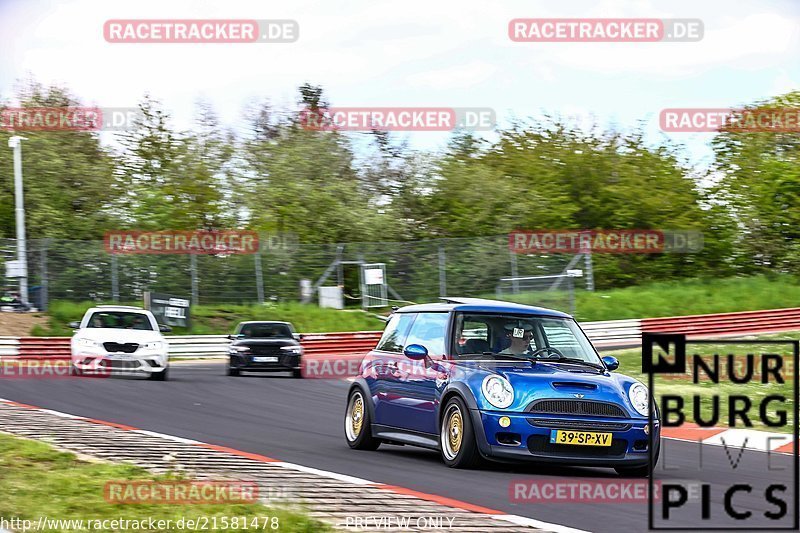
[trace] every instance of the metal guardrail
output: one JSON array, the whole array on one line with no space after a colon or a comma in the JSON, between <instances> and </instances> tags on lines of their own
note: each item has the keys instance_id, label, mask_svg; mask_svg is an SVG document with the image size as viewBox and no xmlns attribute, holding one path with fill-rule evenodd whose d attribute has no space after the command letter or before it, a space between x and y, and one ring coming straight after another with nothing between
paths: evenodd
<instances>
[{"instance_id":1,"label":"metal guardrail","mask_svg":"<svg viewBox=\"0 0 800 533\"><path fill-rule=\"evenodd\" d=\"M621 320L581 323L582 327L595 346L602 348L617 347L632 347L640 344L642 332L662 332L683 333L688 335L713 337L800 330L800 308L784 309L675 317ZM307 356L316 357L361 354L365 353L376 345L381 335L381 331L360 331L358 332L310 333L303 334L302 344ZM69 337L40 338L36 337L6 337L0 337L0 356L59 357L69 356ZM230 342L226 335L167 336L170 358L220 357L227 355L227 347Z\"/></svg>"},{"instance_id":2,"label":"metal guardrail","mask_svg":"<svg viewBox=\"0 0 800 533\"><path fill-rule=\"evenodd\" d=\"M8 336L0 337L0 356L13 356L18 355L18 348L20 343L19 338L15 337Z\"/></svg>"}]
</instances>

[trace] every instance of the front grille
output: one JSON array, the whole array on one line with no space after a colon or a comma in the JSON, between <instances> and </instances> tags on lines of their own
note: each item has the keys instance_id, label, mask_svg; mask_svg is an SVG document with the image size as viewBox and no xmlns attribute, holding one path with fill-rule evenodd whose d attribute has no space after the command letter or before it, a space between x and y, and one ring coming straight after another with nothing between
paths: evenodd
<instances>
[{"instance_id":1,"label":"front grille","mask_svg":"<svg viewBox=\"0 0 800 533\"><path fill-rule=\"evenodd\" d=\"M618 405L612 403L588 400L570 400L550 399L548 400L539 400L535 402L529 407L528 411L534 413L558 414L569 415L580 415L621 418L626 418L627 416L624 410Z\"/></svg>"},{"instance_id":2,"label":"front grille","mask_svg":"<svg viewBox=\"0 0 800 533\"><path fill-rule=\"evenodd\" d=\"M287 352L280 349L282 348L278 346L249 346L250 354L258 356L276 356L283 355Z\"/></svg>"},{"instance_id":3,"label":"front grille","mask_svg":"<svg viewBox=\"0 0 800 533\"><path fill-rule=\"evenodd\" d=\"M135 370L140 368L139 363L134 361L108 360L103 360L99 365L100 367L108 369L119 370Z\"/></svg>"},{"instance_id":4,"label":"front grille","mask_svg":"<svg viewBox=\"0 0 800 533\"><path fill-rule=\"evenodd\" d=\"M625 455L627 448L627 441L623 439L613 439L611 446L604 447L575 445L555 444L549 443L549 436L539 435L533 435L528 438L527 444L530 452L536 454L551 454L556 456L575 457L596 457L621 458Z\"/></svg>"},{"instance_id":5,"label":"front grille","mask_svg":"<svg viewBox=\"0 0 800 533\"><path fill-rule=\"evenodd\" d=\"M631 424L616 422L598 422L578 420L547 419L539 418L528 418L527 421L532 425L541 427L556 428L562 428L582 430L613 431L626 431L631 428Z\"/></svg>"},{"instance_id":6,"label":"front grille","mask_svg":"<svg viewBox=\"0 0 800 533\"><path fill-rule=\"evenodd\" d=\"M107 352L115 353L134 353L138 348L140 344L134 343L126 343L106 342L102 344Z\"/></svg>"}]
</instances>

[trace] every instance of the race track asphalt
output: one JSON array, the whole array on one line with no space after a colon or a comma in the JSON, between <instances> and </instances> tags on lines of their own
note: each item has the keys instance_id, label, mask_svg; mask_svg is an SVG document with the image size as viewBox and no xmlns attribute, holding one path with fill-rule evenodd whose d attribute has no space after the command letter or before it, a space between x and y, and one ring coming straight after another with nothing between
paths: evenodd
<instances>
[{"instance_id":1,"label":"race track asphalt","mask_svg":"<svg viewBox=\"0 0 800 533\"><path fill-rule=\"evenodd\" d=\"M342 424L348 381L296 379L280 374L225 377L224 365L208 363L194 364L180 363L171 368L171 380L163 383L127 378L0 379L0 398L86 417L94 418L247 451L294 463L430 493L534 519L596 532L647 531L647 503L553 501L516 503L511 500L510 485L516 481L561 482L585 479L612 481L621 480L612 470L531 465L493 465L474 471L456 470L445 467L436 451L385 445L375 452L353 451L344 443ZM751 494L738 493L733 500L737 508L759 514L776 508L764 501L764 488L768 483L785 482L790 486L786 500L791 501L793 465L791 457L669 440L664 445L656 479L662 482L678 479L710 484L714 525L733 527L739 524L720 519L724 489L738 482L753 485ZM674 514L670 526L683 525L699 529L699 504L695 502Z\"/></svg>"}]
</instances>

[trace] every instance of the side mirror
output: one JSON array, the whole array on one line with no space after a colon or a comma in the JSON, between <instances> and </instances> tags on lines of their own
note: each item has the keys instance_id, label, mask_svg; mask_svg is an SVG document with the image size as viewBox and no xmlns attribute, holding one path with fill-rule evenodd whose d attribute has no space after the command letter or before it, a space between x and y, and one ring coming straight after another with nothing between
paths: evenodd
<instances>
[{"instance_id":1,"label":"side mirror","mask_svg":"<svg viewBox=\"0 0 800 533\"><path fill-rule=\"evenodd\" d=\"M73 322L69 322L68 326L72 329L79 329L80 327L80 323L76 321L71 321Z\"/></svg>"},{"instance_id":2,"label":"side mirror","mask_svg":"<svg viewBox=\"0 0 800 533\"><path fill-rule=\"evenodd\" d=\"M606 356L601 358L603 362L609 371L613 371L619 368L619 360L612 356Z\"/></svg>"},{"instance_id":3,"label":"side mirror","mask_svg":"<svg viewBox=\"0 0 800 533\"><path fill-rule=\"evenodd\" d=\"M303 335L298 333L293 333L293 338L298 341L300 341L303 339Z\"/></svg>"},{"instance_id":4,"label":"side mirror","mask_svg":"<svg viewBox=\"0 0 800 533\"><path fill-rule=\"evenodd\" d=\"M425 359L428 355L427 349L423 346L419 344L412 344L407 346L404 350L404 355L410 359L415 360L421 360Z\"/></svg>"},{"instance_id":5,"label":"side mirror","mask_svg":"<svg viewBox=\"0 0 800 533\"><path fill-rule=\"evenodd\" d=\"M171 332L172 330L172 328L171 327L167 325L162 324L160 325L159 326L159 331L162 332Z\"/></svg>"},{"instance_id":6,"label":"side mirror","mask_svg":"<svg viewBox=\"0 0 800 533\"><path fill-rule=\"evenodd\" d=\"M235 340L235 336L230 334L228 335L226 335L226 337L227 339L232 341Z\"/></svg>"}]
</instances>

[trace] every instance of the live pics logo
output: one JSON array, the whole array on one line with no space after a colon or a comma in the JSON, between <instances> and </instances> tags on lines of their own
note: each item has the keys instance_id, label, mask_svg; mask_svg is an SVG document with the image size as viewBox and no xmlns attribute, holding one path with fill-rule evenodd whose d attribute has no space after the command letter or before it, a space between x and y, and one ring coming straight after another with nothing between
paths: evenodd
<instances>
[{"instance_id":1,"label":"live pics logo","mask_svg":"<svg viewBox=\"0 0 800 533\"><path fill-rule=\"evenodd\" d=\"M800 524L800 476L798 452L798 372L787 372L787 368L797 368L800 351L800 340L687 340L684 334L643 333L642 368L647 375L654 408L650 409L650 460L657 466L649 480L648 521L650 530L694 531L797 531ZM790 433L776 433L776 428L792 428L795 446L790 447ZM659 434L659 422L661 433L678 438L662 440L659 447L654 438ZM686 483L686 471L690 471L697 480ZM659 485L660 498L654 498L654 483ZM733 360L744 361L744 367L732 364ZM727 428L741 431L726 433ZM760 441L759 450L751 449ZM675 379L682 374L684 382ZM746 353L731 353L743 349Z\"/></svg>"}]
</instances>

